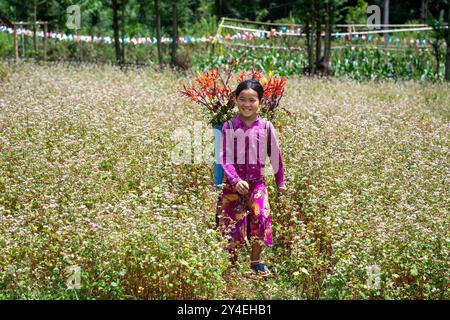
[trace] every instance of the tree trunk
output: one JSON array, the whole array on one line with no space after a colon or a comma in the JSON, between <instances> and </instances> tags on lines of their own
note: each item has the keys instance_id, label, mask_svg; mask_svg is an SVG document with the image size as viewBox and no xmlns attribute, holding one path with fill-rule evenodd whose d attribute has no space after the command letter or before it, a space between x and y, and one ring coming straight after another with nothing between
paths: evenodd
<instances>
[{"instance_id":1,"label":"tree trunk","mask_svg":"<svg viewBox=\"0 0 450 320\"><path fill-rule=\"evenodd\" d=\"M118 0L113 0L113 19L114 39L115 51L116 59L116 63L120 64L121 57L120 50L119 34L118 17Z\"/></svg>"},{"instance_id":2,"label":"tree trunk","mask_svg":"<svg viewBox=\"0 0 450 320\"><path fill-rule=\"evenodd\" d=\"M435 51L436 63L436 67L435 72L437 80L439 78L440 64L440 45L437 45Z\"/></svg>"},{"instance_id":3,"label":"tree trunk","mask_svg":"<svg viewBox=\"0 0 450 320\"><path fill-rule=\"evenodd\" d=\"M172 19L173 19L172 27L173 39L172 43L171 62L172 66L176 66L176 57L178 41L178 27L177 6L177 2L178 1L174 0L172 2L172 11L173 15Z\"/></svg>"},{"instance_id":4,"label":"tree trunk","mask_svg":"<svg viewBox=\"0 0 450 320\"><path fill-rule=\"evenodd\" d=\"M383 9L383 22L384 26L383 28L384 30L388 30L389 28L390 27L385 25L389 24L389 0L384 0ZM387 43L388 33L384 33L385 44Z\"/></svg>"},{"instance_id":5,"label":"tree trunk","mask_svg":"<svg viewBox=\"0 0 450 320\"><path fill-rule=\"evenodd\" d=\"M331 53L331 40L332 26L334 22L334 7L332 3L331 5L329 0L326 3L326 18L325 34L324 55L323 63L325 68L325 73L328 74L329 72L329 65Z\"/></svg>"},{"instance_id":6,"label":"tree trunk","mask_svg":"<svg viewBox=\"0 0 450 320\"><path fill-rule=\"evenodd\" d=\"M320 63L322 57L321 50L322 52L321 39L321 34L322 30L321 21L319 18L316 18L316 46L315 63L317 67Z\"/></svg>"},{"instance_id":7,"label":"tree trunk","mask_svg":"<svg viewBox=\"0 0 450 320\"><path fill-rule=\"evenodd\" d=\"M160 13L159 9L158 0L154 0L154 6L156 21L156 31L157 45L158 61L159 65L162 65L162 57L161 38L161 32L160 17Z\"/></svg>"},{"instance_id":8,"label":"tree trunk","mask_svg":"<svg viewBox=\"0 0 450 320\"><path fill-rule=\"evenodd\" d=\"M14 45L15 58L15 62L17 65L20 61L19 58L18 41L19 41L17 37L17 26L15 25L13 25Z\"/></svg>"},{"instance_id":9,"label":"tree trunk","mask_svg":"<svg viewBox=\"0 0 450 320\"><path fill-rule=\"evenodd\" d=\"M219 18L222 17L223 13L223 5L222 0L219 0Z\"/></svg>"},{"instance_id":10,"label":"tree trunk","mask_svg":"<svg viewBox=\"0 0 450 320\"><path fill-rule=\"evenodd\" d=\"M14 26L10 20L0 11L0 21L2 21L6 26L10 28L14 28Z\"/></svg>"},{"instance_id":11,"label":"tree trunk","mask_svg":"<svg viewBox=\"0 0 450 320\"><path fill-rule=\"evenodd\" d=\"M126 0L122 0L122 5L121 27L122 30L121 35L122 39L121 56L121 65L124 65L125 63L125 26L126 20L125 22L126 16L125 17L126 11Z\"/></svg>"},{"instance_id":12,"label":"tree trunk","mask_svg":"<svg viewBox=\"0 0 450 320\"><path fill-rule=\"evenodd\" d=\"M326 19L323 9L324 9L323 4L320 0L317 4L317 2L313 1L314 5L313 18L315 25L315 53L314 74L321 73L323 72L323 68L322 64L323 62L322 47L322 36L323 26Z\"/></svg>"},{"instance_id":13,"label":"tree trunk","mask_svg":"<svg viewBox=\"0 0 450 320\"><path fill-rule=\"evenodd\" d=\"M48 28L48 22L44 22L44 53L43 58L45 62L47 59L47 54L48 42L47 38Z\"/></svg>"},{"instance_id":14,"label":"tree trunk","mask_svg":"<svg viewBox=\"0 0 450 320\"><path fill-rule=\"evenodd\" d=\"M384 25L389 24L389 0L384 0L383 9L383 23ZM387 28L388 30L388 26L384 26L385 31Z\"/></svg>"},{"instance_id":15,"label":"tree trunk","mask_svg":"<svg viewBox=\"0 0 450 320\"><path fill-rule=\"evenodd\" d=\"M445 71L444 77L447 82L450 82L450 4L448 7L448 22L447 24L448 26L446 30L446 36L447 34L446 41L446 45L447 47L446 52Z\"/></svg>"},{"instance_id":16,"label":"tree trunk","mask_svg":"<svg viewBox=\"0 0 450 320\"><path fill-rule=\"evenodd\" d=\"M310 36L309 43L310 41L309 54L308 52L310 65L310 70L309 70L311 75L315 74L315 63L314 46L313 48L314 42L314 21L317 17L317 14L315 6L315 0L311 0L310 3L311 13L308 17L311 29L309 33L309 38Z\"/></svg>"},{"instance_id":17,"label":"tree trunk","mask_svg":"<svg viewBox=\"0 0 450 320\"><path fill-rule=\"evenodd\" d=\"M308 68L308 72L310 75L313 71L313 60L312 43L312 39L311 34L312 36L312 31L310 27L309 21L305 24L306 44L307 50Z\"/></svg>"},{"instance_id":18,"label":"tree trunk","mask_svg":"<svg viewBox=\"0 0 450 320\"><path fill-rule=\"evenodd\" d=\"M423 24L425 24L427 23L428 9L428 0L421 0L421 20Z\"/></svg>"},{"instance_id":19,"label":"tree trunk","mask_svg":"<svg viewBox=\"0 0 450 320\"><path fill-rule=\"evenodd\" d=\"M34 7L33 18L33 44L34 56L36 62L37 60L37 41L36 34L37 12L37 0L34 0L33 7Z\"/></svg>"},{"instance_id":20,"label":"tree trunk","mask_svg":"<svg viewBox=\"0 0 450 320\"><path fill-rule=\"evenodd\" d=\"M448 35L447 40L447 45L446 56L445 69L445 73L444 77L447 82L450 82L450 38Z\"/></svg>"}]
</instances>

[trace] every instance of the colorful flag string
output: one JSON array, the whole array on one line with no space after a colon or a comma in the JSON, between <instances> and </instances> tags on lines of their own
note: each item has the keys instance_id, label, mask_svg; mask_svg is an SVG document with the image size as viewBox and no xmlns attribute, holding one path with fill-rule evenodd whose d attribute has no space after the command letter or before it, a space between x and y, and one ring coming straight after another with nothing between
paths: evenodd
<instances>
[{"instance_id":1,"label":"colorful flag string","mask_svg":"<svg viewBox=\"0 0 450 320\"><path fill-rule=\"evenodd\" d=\"M278 37L286 35L291 35L302 36L300 28L296 30L288 29L285 27L281 27L280 30L272 29L270 31L251 29L252 32L246 31L223 35L195 37L191 36L179 36L179 43L212 43L216 38L220 42L227 41L225 42L258 39L267 39L273 37ZM411 37L397 37L389 36L385 37L374 34L350 33L336 33L332 35L335 40L344 39L359 42L367 42L393 44L406 44L420 46L425 46L428 40L422 39L418 39ZM114 43L114 38L107 36L81 35L47 32L46 36L52 39L56 39L61 41L78 42L103 43L110 44ZM156 44L158 40L154 37L124 37L124 44ZM19 27L16 31L17 35L32 36L34 31ZM162 37L160 41L164 44L173 43L173 37ZM12 34L15 30L4 26L0 26L0 31L6 32ZM37 31L36 34L39 37L44 37L44 31ZM123 40L119 39L120 43Z\"/></svg>"}]
</instances>

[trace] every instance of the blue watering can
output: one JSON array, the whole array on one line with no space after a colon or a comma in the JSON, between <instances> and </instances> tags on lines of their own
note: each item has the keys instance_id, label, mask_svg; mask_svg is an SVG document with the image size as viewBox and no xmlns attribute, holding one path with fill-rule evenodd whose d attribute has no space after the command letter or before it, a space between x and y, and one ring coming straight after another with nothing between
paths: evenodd
<instances>
[{"instance_id":1,"label":"blue watering can","mask_svg":"<svg viewBox=\"0 0 450 320\"><path fill-rule=\"evenodd\" d=\"M222 131L223 125L215 125L213 126L214 136L214 156L215 154L214 161L214 184L216 188L216 189L220 189L220 185L222 184L224 173L223 169L220 163L220 149L222 138Z\"/></svg>"}]
</instances>

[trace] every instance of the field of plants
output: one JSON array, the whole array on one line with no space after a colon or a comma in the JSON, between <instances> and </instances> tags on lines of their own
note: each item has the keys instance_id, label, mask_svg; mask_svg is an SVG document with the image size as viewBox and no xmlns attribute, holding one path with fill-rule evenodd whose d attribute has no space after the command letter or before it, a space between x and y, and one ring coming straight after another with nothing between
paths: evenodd
<instances>
[{"instance_id":1,"label":"field of plants","mask_svg":"<svg viewBox=\"0 0 450 320\"><path fill-rule=\"evenodd\" d=\"M438 69L436 65L436 60L430 48L418 47L413 46L401 48L393 46L389 48L373 45L367 45L363 46L350 43L343 43L342 47L332 50L330 66L334 77L358 80L381 80L385 79L406 80L425 80L432 81L444 79L444 64L442 59ZM272 71L283 76L298 76L304 74L307 66L307 57L304 50L279 50L275 48L264 48L227 47L222 46L216 55L209 57L197 55L191 60L195 69L206 70L210 68L222 67L229 64L229 60L241 59L240 67L248 70L254 67L268 72Z\"/></svg>"},{"instance_id":2,"label":"field of plants","mask_svg":"<svg viewBox=\"0 0 450 320\"><path fill-rule=\"evenodd\" d=\"M450 92L448 84L382 81L369 83L338 79L288 78L282 105L294 114L289 117L281 111L274 120L284 155L287 192L283 196L277 193L272 176L268 178L275 247L265 250L263 257L277 277L264 281L245 276L249 270L249 249L244 250L239 258L240 271L228 270L228 256L222 249L223 241L215 229L215 206L218 195L213 185L213 156L202 163L174 164L170 155L176 146L173 134L177 128L187 128L194 134L194 123L201 122L206 133L209 129L199 107L180 96L176 89L193 78L192 74L180 74L167 70L129 69L125 72L110 66L91 67L41 66L25 63L17 66L0 66L0 299L410 299L449 299L450 206L449 187L449 148ZM71 267L79 268L80 286L68 287ZM207 149L213 142L206 137L201 143Z\"/></svg>"}]
</instances>

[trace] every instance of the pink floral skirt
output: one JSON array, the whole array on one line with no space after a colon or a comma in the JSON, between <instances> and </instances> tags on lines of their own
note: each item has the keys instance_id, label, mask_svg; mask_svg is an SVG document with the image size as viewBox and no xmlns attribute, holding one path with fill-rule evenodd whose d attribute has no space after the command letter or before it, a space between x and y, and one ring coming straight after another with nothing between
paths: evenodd
<instances>
[{"instance_id":1,"label":"pink floral skirt","mask_svg":"<svg viewBox=\"0 0 450 320\"><path fill-rule=\"evenodd\" d=\"M227 248L230 252L240 248L244 245L256 241L265 246L273 246L271 226L270 208L266 185L264 178L247 181L249 184L249 193L244 196L237 192L234 187L230 185L225 175L223 181L222 190L217 203L216 222L219 229L224 237L228 239L228 244Z\"/></svg>"}]
</instances>

